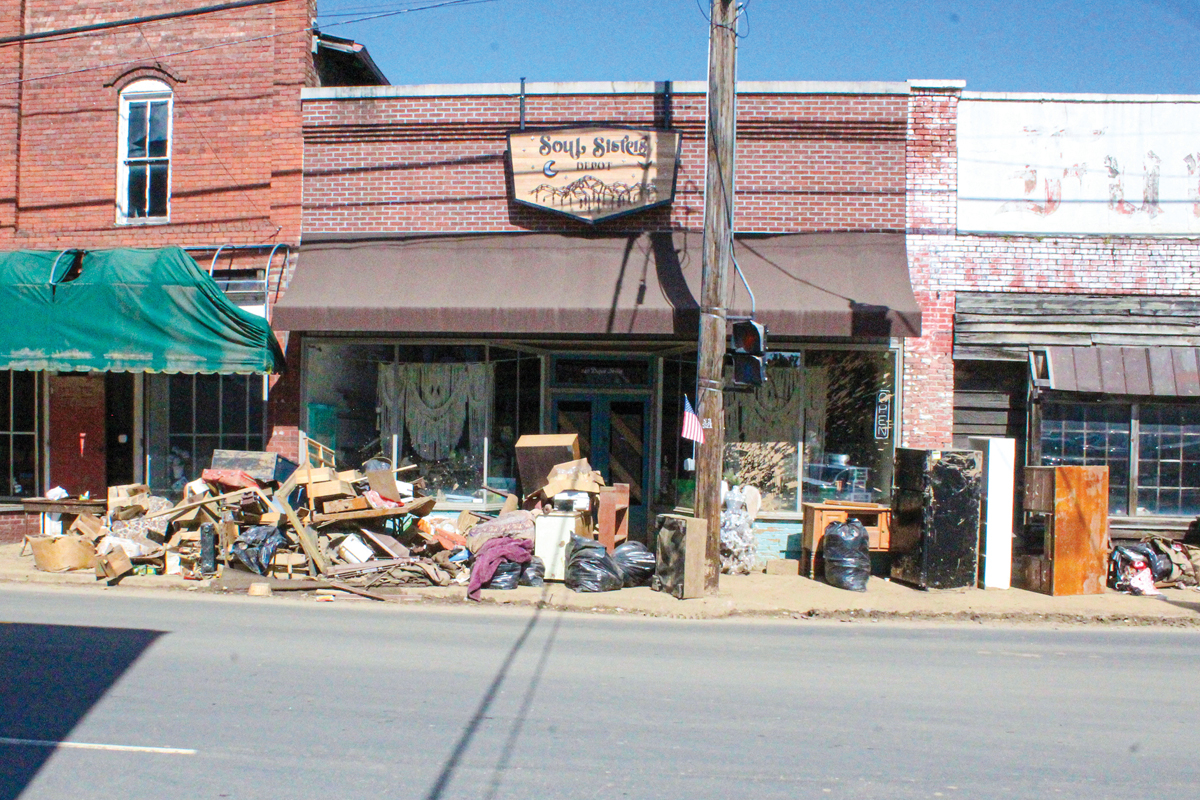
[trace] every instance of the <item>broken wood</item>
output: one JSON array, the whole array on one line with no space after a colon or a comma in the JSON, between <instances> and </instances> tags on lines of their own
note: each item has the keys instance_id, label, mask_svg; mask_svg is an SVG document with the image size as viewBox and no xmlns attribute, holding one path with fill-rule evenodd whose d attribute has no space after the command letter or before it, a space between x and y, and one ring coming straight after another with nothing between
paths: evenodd
<instances>
[{"instance_id":1,"label":"broken wood","mask_svg":"<svg viewBox=\"0 0 1200 800\"><path fill-rule=\"evenodd\" d=\"M314 513L311 518L315 524L325 524L333 522L379 519L404 515L425 516L431 511L436 503L436 498L429 497L415 499L398 507L334 513Z\"/></svg>"},{"instance_id":2,"label":"broken wood","mask_svg":"<svg viewBox=\"0 0 1200 800\"><path fill-rule=\"evenodd\" d=\"M150 519L165 516L177 515L192 509L197 508L217 502L243 496L248 493L257 493L267 497L259 487L253 487L238 490L215 496L175 506L145 515L145 518Z\"/></svg>"}]
</instances>

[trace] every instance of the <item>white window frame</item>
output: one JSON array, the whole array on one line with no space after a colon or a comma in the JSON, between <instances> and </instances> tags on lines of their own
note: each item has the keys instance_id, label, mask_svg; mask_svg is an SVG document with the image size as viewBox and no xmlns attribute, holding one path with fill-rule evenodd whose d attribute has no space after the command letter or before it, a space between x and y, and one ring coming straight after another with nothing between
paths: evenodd
<instances>
[{"instance_id":1,"label":"white window frame","mask_svg":"<svg viewBox=\"0 0 1200 800\"><path fill-rule=\"evenodd\" d=\"M117 161L116 222L123 225L150 225L168 223L170 219L173 171L171 167L173 144L173 92L168 84L156 79L144 78L133 81L120 92ZM130 105L136 103L166 100L168 104L166 153L167 169L167 183L166 214L162 216L130 216L127 205L129 178L128 140Z\"/></svg>"}]
</instances>

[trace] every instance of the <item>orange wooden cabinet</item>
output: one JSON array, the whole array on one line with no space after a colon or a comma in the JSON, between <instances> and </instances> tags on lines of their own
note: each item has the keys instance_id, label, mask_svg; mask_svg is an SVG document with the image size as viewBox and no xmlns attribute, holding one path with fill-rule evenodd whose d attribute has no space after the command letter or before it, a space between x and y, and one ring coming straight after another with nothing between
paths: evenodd
<instances>
[{"instance_id":1,"label":"orange wooden cabinet","mask_svg":"<svg viewBox=\"0 0 1200 800\"><path fill-rule=\"evenodd\" d=\"M1026 467L1025 512L1045 514L1047 519L1044 552L1041 556L1019 556L1014 559L1014 584L1019 587L1054 595L1100 594L1105 591L1109 545L1108 516L1108 466L1059 466L1055 467Z\"/></svg>"}]
</instances>

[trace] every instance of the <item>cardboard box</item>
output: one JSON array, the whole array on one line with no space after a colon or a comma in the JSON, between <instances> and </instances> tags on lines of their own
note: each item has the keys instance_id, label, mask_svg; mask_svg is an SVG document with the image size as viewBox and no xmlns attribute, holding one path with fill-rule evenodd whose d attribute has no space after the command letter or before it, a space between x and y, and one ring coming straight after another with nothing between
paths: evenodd
<instances>
[{"instance_id":1,"label":"cardboard box","mask_svg":"<svg viewBox=\"0 0 1200 800\"><path fill-rule=\"evenodd\" d=\"M90 541L94 542L105 534L103 523L100 518L86 512L79 514L69 528L69 533L76 533L84 537Z\"/></svg>"},{"instance_id":2,"label":"cardboard box","mask_svg":"<svg viewBox=\"0 0 1200 800\"><path fill-rule=\"evenodd\" d=\"M537 491L544 485L546 477L555 465L580 459L579 439L578 434L527 435L520 436L515 446L515 451L523 494L528 495Z\"/></svg>"},{"instance_id":3,"label":"cardboard box","mask_svg":"<svg viewBox=\"0 0 1200 800\"><path fill-rule=\"evenodd\" d=\"M110 514L115 509L132 505L140 505L144 508L148 506L150 487L144 484L129 484L108 487L107 498L107 509Z\"/></svg>"},{"instance_id":4,"label":"cardboard box","mask_svg":"<svg viewBox=\"0 0 1200 800\"><path fill-rule=\"evenodd\" d=\"M775 575L799 576L801 562L797 559L770 559L766 561L766 574Z\"/></svg>"},{"instance_id":5,"label":"cardboard box","mask_svg":"<svg viewBox=\"0 0 1200 800\"><path fill-rule=\"evenodd\" d=\"M75 535L66 535L57 537L39 536L31 536L27 538L33 553L35 565L38 569L49 572L63 572L78 569L92 568L96 560L96 553L92 542L83 536Z\"/></svg>"},{"instance_id":6,"label":"cardboard box","mask_svg":"<svg viewBox=\"0 0 1200 800\"><path fill-rule=\"evenodd\" d=\"M116 579L132 571L134 567L124 549L118 547L103 556L97 557L95 561L95 571L98 578Z\"/></svg>"}]
</instances>

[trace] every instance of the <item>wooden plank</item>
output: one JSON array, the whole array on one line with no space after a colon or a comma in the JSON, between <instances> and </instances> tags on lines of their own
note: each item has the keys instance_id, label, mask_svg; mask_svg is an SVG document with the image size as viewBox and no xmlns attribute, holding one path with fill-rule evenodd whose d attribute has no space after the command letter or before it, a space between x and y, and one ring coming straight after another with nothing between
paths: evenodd
<instances>
[{"instance_id":1,"label":"wooden plank","mask_svg":"<svg viewBox=\"0 0 1200 800\"><path fill-rule=\"evenodd\" d=\"M314 533L302 523L287 499L296 486L293 478L289 478L275 495L275 501L283 510L294 532L310 562L310 573L325 573L329 568L329 564L320 549L318 541Z\"/></svg>"},{"instance_id":2,"label":"wooden plank","mask_svg":"<svg viewBox=\"0 0 1200 800\"><path fill-rule=\"evenodd\" d=\"M1008 410L1011 406L1011 396L1006 392L976 391L955 391L954 396L954 407L961 408L983 409L987 408Z\"/></svg>"},{"instance_id":3,"label":"wooden plank","mask_svg":"<svg viewBox=\"0 0 1200 800\"><path fill-rule=\"evenodd\" d=\"M401 566L415 563L413 558L396 558L394 559L379 559L357 564L338 565L330 567L327 575L344 577L385 571L397 566Z\"/></svg>"},{"instance_id":4,"label":"wooden plank","mask_svg":"<svg viewBox=\"0 0 1200 800\"><path fill-rule=\"evenodd\" d=\"M328 514L322 513L314 513L311 518L315 524L324 524L334 522L380 519L410 514L421 516L428 514L436 503L436 498L432 497L419 498L395 508L372 509Z\"/></svg>"},{"instance_id":5,"label":"wooden plank","mask_svg":"<svg viewBox=\"0 0 1200 800\"><path fill-rule=\"evenodd\" d=\"M198 500L182 505L145 515L146 520L166 516L172 516L183 513L191 509L234 498L250 493L261 493L257 486L237 490L223 494Z\"/></svg>"},{"instance_id":6,"label":"wooden plank","mask_svg":"<svg viewBox=\"0 0 1200 800\"><path fill-rule=\"evenodd\" d=\"M1051 573L1051 595L1103 594L1105 590L1106 568L1108 552L1108 467L1060 467L1055 468L1054 489L1054 518L1052 534Z\"/></svg>"},{"instance_id":7,"label":"wooden plank","mask_svg":"<svg viewBox=\"0 0 1200 800\"><path fill-rule=\"evenodd\" d=\"M976 410L955 408L953 414L954 424L956 428L961 425L976 425L1007 426L1009 419L1009 411Z\"/></svg>"}]
</instances>

